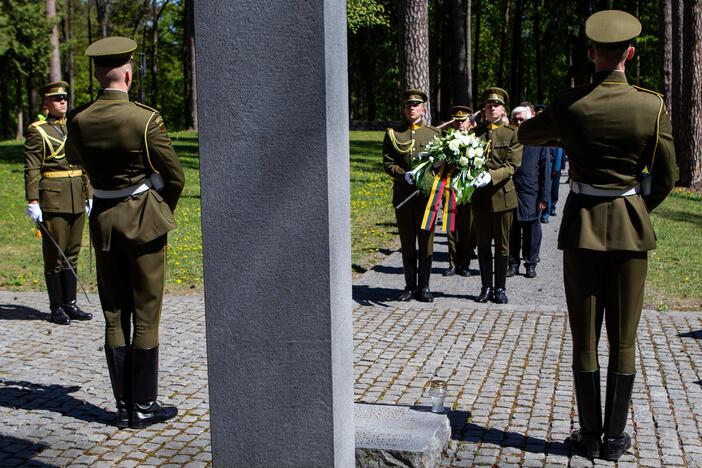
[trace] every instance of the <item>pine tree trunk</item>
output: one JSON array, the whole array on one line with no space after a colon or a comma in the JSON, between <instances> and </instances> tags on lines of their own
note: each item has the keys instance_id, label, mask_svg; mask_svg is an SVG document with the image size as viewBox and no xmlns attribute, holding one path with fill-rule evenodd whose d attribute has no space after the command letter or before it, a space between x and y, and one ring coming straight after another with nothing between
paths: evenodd
<instances>
[{"instance_id":1,"label":"pine tree trunk","mask_svg":"<svg viewBox=\"0 0 702 468\"><path fill-rule=\"evenodd\" d=\"M15 94L17 113L17 127L16 131L15 138L18 139L22 138L24 134L24 107L22 93L23 88L21 75L17 72L16 81Z\"/></svg>"},{"instance_id":2,"label":"pine tree trunk","mask_svg":"<svg viewBox=\"0 0 702 468\"><path fill-rule=\"evenodd\" d=\"M512 38L512 53L510 73L510 90L511 94L510 99L515 107L521 100L523 66L523 51L521 33L522 29L523 9L523 0L516 0L514 24Z\"/></svg>"},{"instance_id":3,"label":"pine tree trunk","mask_svg":"<svg viewBox=\"0 0 702 468\"><path fill-rule=\"evenodd\" d=\"M468 105L468 69L466 59L466 44L465 46L466 34L465 0L455 0L450 2L450 12L453 49L453 58L452 62L453 68L453 92L454 104L464 105Z\"/></svg>"},{"instance_id":4,"label":"pine tree trunk","mask_svg":"<svg viewBox=\"0 0 702 468\"><path fill-rule=\"evenodd\" d=\"M507 51L507 43L509 31L510 17L510 12L511 0L503 0L503 6L504 16L503 29L501 35L498 67L497 74L497 85L503 85L504 81L506 81L504 77L505 59Z\"/></svg>"},{"instance_id":5,"label":"pine tree trunk","mask_svg":"<svg viewBox=\"0 0 702 468\"><path fill-rule=\"evenodd\" d=\"M671 114L673 129L673 133L675 141L681 141L680 131L681 127L681 121L684 117L684 111L685 107L682 100L683 76L683 51L687 51L687 48L683 46L683 39L684 19L683 10L684 0L672 0L672 99ZM677 162L680 165L679 152Z\"/></svg>"},{"instance_id":6,"label":"pine tree trunk","mask_svg":"<svg viewBox=\"0 0 702 468\"><path fill-rule=\"evenodd\" d=\"M475 39L474 44L472 81L473 89L473 108L477 111L480 105L479 101L480 97L478 64L480 55L480 44L481 22L481 0L475 0L475 14L476 18L475 25Z\"/></svg>"},{"instance_id":7,"label":"pine tree trunk","mask_svg":"<svg viewBox=\"0 0 702 468\"><path fill-rule=\"evenodd\" d=\"M471 41L471 35L472 9L471 0L465 0L465 62L466 84L466 95L465 104L472 108L473 106L474 95L473 90L472 64Z\"/></svg>"},{"instance_id":8,"label":"pine tree trunk","mask_svg":"<svg viewBox=\"0 0 702 468\"><path fill-rule=\"evenodd\" d=\"M108 25L109 19L108 14L109 0L95 0L97 18L99 30L99 35L101 39L107 37L108 31Z\"/></svg>"},{"instance_id":9,"label":"pine tree trunk","mask_svg":"<svg viewBox=\"0 0 702 468\"><path fill-rule=\"evenodd\" d=\"M672 92L672 77L673 71L672 54L672 0L660 0L659 5L659 19L660 23L661 51L662 77L663 88L662 90L665 100L666 107L671 114Z\"/></svg>"},{"instance_id":10,"label":"pine tree trunk","mask_svg":"<svg viewBox=\"0 0 702 468\"><path fill-rule=\"evenodd\" d=\"M542 4L541 0L533 0L534 2L533 18L534 24L534 37L535 63L537 98L538 103L544 103L543 71L543 61L542 48L543 34L541 28L541 10Z\"/></svg>"},{"instance_id":11,"label":"pine tree trunk","mask_svg":"<svg viewBox=\"0 0 702 468\"><path fill-rule=\"evenodd\" d=\"M702 188L702 127L700 123L702 119L702 0L686 0L684 10L684 21L683 42L686 46L687 58L684 63L683 78L682 100L685 104L686 113L684 117L680 119L681 128L680 135L681 139L676 146L680 154L680 180L683 185L697 189Z\"/></svg>"},{"instance_id":12,"label":"pine tree trunk","mask_svg":"<svg viewBox=\"0 0 702 468\"><path fill-rule=\"evenodd\" d=\"M150 105L156 108L158 97L158 42L159 38L158 31L158 5L157 0L152 0L152 14L151 41L151 51L150 90Z\"/></svg>"},{"instance_id":13,"label":"pine tree trunk","mask_svg":"<svg viewBox=\"0 0 702 468\"><path fill-rule=\"evenodd\" d=\"M429 51L428 28L428 0L397 0L397 7L400 30L400 81L402 89L419 88L430 96ZM430 123L431 119L430 103L426 102L425 119Z\"/></svg>"},{"instance_id":14,"label":"pine tree trunk","mask_svg":"<svg viewBox=\"0 0 702 468\"><path fill-rule=\"evenodd\" d=\"M185 120L186 128L197 131L198 127L197 104L195 46L193 0L184 0L183 42L184 99L185 111Z\"/></svg>"},{"instance_id":15,"label":"pine tree trunk","mask_svg":"<svg viewBox=\"0 0 702 468\"><path fill-rule=\"evenodd\" d=\"M49 72L49 81L57 81L61 80L61 66L59 46L58 23L56 20L56 0L46 0L46 15L47 21L51 26L49 39L51 50L50 49Z\"/></svg>"},{"instance_id":16,"label":"pine tree trunk","mask_svg":"<svg viewBox=\"0 0 702 468\"><path fill-rule=\"evenodd\" d=\"M0 137L3 141L12 137L10 129L10 99L9 92L10 92L7 79L0 79ZM6 59L0 59L0 65L4 71L8 69L8 68Z\"/></svg>"},{"instance_id":17,"label":"pine tree trunk","mask_svg":"<svg viewBox=\"0 0 702 468\"><path fill-rule=\"evenodd\" d=\"M62 41L66 46L63 64L63 74L64 80L69 84L69 90L74 90L75 85L74 66L74 55L71 41L72 37L71 22L72 14L74 6L72 0L64 0L64 12L62 20ZM69 97L68 108L72 110L75 106L75 91L69 93Z\"/></svg>"}]
</instances>

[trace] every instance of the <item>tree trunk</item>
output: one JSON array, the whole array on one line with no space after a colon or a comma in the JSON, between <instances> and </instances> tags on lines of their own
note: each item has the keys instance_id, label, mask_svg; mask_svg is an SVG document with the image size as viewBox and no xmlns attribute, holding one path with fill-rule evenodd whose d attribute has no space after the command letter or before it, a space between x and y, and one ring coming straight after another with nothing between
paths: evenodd
<instances>
[{"instance_id":1,"label":"tree trunk","mask_svg":"<svg viewBox=\"0 0 702 468\"><path fill-rule=\"evenodd\" d=\"M684 63L683 78L682 100L685 104L686 113L684 118L680 119L681 129L680 133L681 139L678 143L677 147L680 154L680 180L683 185L697 189L702 188L702 127L700 123L702 119L702 0L686 0L684 10L684 22L683 41L686 46L688 55Z\"/></svg>"},{"instance_id":2,"label":"tree trunk","mask_svg":"<svg viewBox=\"0 0 702 468\"><path fill-rule=\"evenodd\" d=\"M538 103L544 103L543 71L543 58L542 54L543 40L543 34L541 28L541 12L542 0L533 0L534 10L533 9L534 32L535 67L536 78L537 98Z\"/></svg>"},{"instance_id":3,"label":"tree trunk","mask_svg":"<svg viewBox=\"0 0 702 468\"><path fill-rule=\"evenodd\" d=\"M35 114L38 109L37 99L36 84L34 78L34 71L30 68L27 75L26 82L26 90L28 99L27 114L27 121L30 122L34 120Z\"/></svg>"},{"instance_id":4,"label":"tree trunk","mask_svg":"<svg viewBox=\"0 0 702 468\"><path fill-rule=\"evenodd\" d=\"M504 86L503 82L507 80L504 77L505 59L507 51L507 43L509 31L510 17L510 12L511 0L503 0L503 6L504 16L503 29L501 35L498 67L497 74L497 85Z\"/></svg>"},{"instance_id":5,"label":"tree trunk","mask_svg":"<svg viewBox=\"0 0 702 468\"><path fill-rule=\"evenodd\" d=\"M47 21L51 28L49 39L51 49L50 53L49 68L49 81L57 81L61 80L61 66L59 44L58 23L56 20L56 0L46 0L46 15Z\"/></svg>"},{"instance_id":6,"label":"tree trunk","mask_svg":"<svg viewBox=\"0 0 702 468\"><path fill-rule=\"evenodd\" d=\"M69 97L68 108L72 110L75 106L75 92L74 59L73 48L71 40L72 39L71 20L74 7L72 0L64 0L64 13L62 19L62 42L67 45L63 62L63 74L64 80L69 84Z\"/></svg>"},{"instance_id":7,"label":"tree trunk","mask_svg":"<svg viewBox=\"0 0 702 468\"><path fill-rule=\"evenodd\" d=\"M581 21L578 33L573 39L571 54L572 65L571 74L572 81L576 87L590 82L590 73L593 67L587 57L588 41L585 34L584 26L585 22ZM581 1L579 8L579 13L581 18L588 18L593 12L592 2L587 1Z\"/></svg>"},{"instance_id":8,"label":"tree trunk","mask_svg":"<svg viewBox=\"0 0 702 468\"><path fill-rule=\"evenodd\" d=\"M465 46L466 34L465 0L455 0L450 2L451 29L453 48L453 58L452 62L453 68L453 94L454 104L464 105L468 105L468 69L466 59L466 44Z\"/></svg>"},{"instance_id":9,"label":"tree trunk","mask_svg":"<svg viewBox=\"0 0 702 468\"><path fill-rule=\"evenodd\" d=\"M471 0L465 0L465 62L466 84L466 95L465 104L470 107L473 108L474 95L473 90L472 65L471 42L471 35L472 9Z\"/></svg>"},{"instance_id":10,"label":"tree trunk","mask_svg":"<svg viewBox=\"0 0 702 468\"><path fill-rule=\"evenodd\" d=\"M157 79L158 67L158 5L157 0L152 0L152 17L151 40L151 50L150 91L150 104L153 108L157 106L158 92L158 83Z\"/></svg>"},{"instance_id":11,"label":"tree trunk","mask_svg":"<svg viewBox=\"0 0 702 468\"><path fill-rule=\"evenodd\" d=\"M0 79L0 137L3 141L12 137L10 130L10 115L9 111L10 107L10 99L9 92L10 92L7 79ZM7 60L3 59L0 61L3 70L8 70Z\"/></svg>"},{"instance_id":12,"label":"tree trunk","mask_svg":"<svg viewBox=\"0 0 702 468\"><path fill-rule=\"evenodd\" d=\"M679 141L681 138L680 131L685 107L682 100L683 76L683 50L687 51L687 47L683 47L683 39L684 19L683 10L684 0L672 0L672 98L671 115L673 127L673 133L675 141ZM678 155L678 164L680 163L679 154Z\"/></svg>"},{"instance_id":13,"label":"tree trunk","mask_svg":"<svg viewBox=\"0 0 702 468\"><path fill-rule=\"evenodd\" d=\"M108 14L109 0L95 0L97 18L99 30L99 34L100 38L105 38L108 34L108 26L109 18Z\"/></svg>"},{"instance_id":14,"label":"tree trunk","mask_svg":"<svg viewBox=\"0 0 702 468\"><path fill-rule=\"evenodd\" d=\"M661 38L661 54L663 93L665 100L666 107L671 113L672 93L672 81L673 67L672 58L673 54L672 49L672 0L660 0L659 5L660 36Z\"/></svg>"},{"instance_id":15,"label":"tree trunk","mask_svg":"<svg viewBox=\"0 0 702 468\"><path fill-rule=\"evenodd\" d=\"M184 81L184 90L185 118L186 128L198 131L197 103L196 80L195 42L194 27L194 15L193 8L194 0L184 0L183 55Z\"/></svg>"},{"instance_id":16,"label":"tree trunk","mask_svg":"<svg viewBox=\"0 0 702 468\"><path fill-rule=\"evenodd\" d=\"M400 35L400 80L402 89L418 88L430 95L428 23L428 0L397 0ZM427 123L431 122L430 102L427 102L425 116Z\"/></svg>"},{"instance_id":17,"label":"tree trunk","mask_svg":"<svg viewBox=\"0 0 702 468\"><path fill-rule=\"evenodd\" d=\"M24 107L22 93L23 88L21 75L17 72L16 83L16 93L17 121L17 127L16 131L15 138L18 139L22 138L24 134Z\"/></svg>"},{"instance_id":18,"label":"tree trunk","mask_svg":"<svg viewBox=\"0 0 702 468\"><path fill-rule=\"evenodd\" d=\"M453 28L453 18L449 18L451 10L450 3L454 3L456 0L446 1L439 0L436 10L436 28L441 45L438 49L439 63L437 67L440 71L439 78L435 85L439 87L439 100L433 100L433 117L440 121L448 116L450 107L454 99L454 71L455 67L453 62L455 58L452 26Z\"/></svg>"},{"instance_id":19,"label":"tree trunk","mask_svg":"<svg viewBox=\"0 0 702 468\"><path fill-rule=\"evenodd\" d=\"M474 110L478 110L480 95L479 70L478 65L480 54L480 44L481 22L481 0L475 0L475 14L476 18L475 25L475 35L473 59L473 71L472 75L473 105Z\"/></svg>"},{"instance_id":20,"label":"tree trunk","mask_svg":"<svg viewBox=\"0 0 702 468\"><path fill-rule=\"evenodd\" d=\"M516 0L514 25L512 39L512 48L510 89L512 96L509 98L515 107L521 101L523 67L522 36L521 38L523 13L523 0Z\"/></svg>"}]
</instances>

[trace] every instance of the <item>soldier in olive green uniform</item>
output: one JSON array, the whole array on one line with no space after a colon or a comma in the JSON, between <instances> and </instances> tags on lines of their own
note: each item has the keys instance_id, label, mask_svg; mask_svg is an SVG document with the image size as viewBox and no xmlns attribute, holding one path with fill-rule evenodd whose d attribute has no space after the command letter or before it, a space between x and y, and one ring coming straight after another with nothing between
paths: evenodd
<instances>
[{"instance_id":1,"label":"soldier in olive green uniform","mask_svg":"<svg viewBox=\"0 0 702 468\"><path fill-rule=\"evenodd\" d=\"M422 119L427 95L421 90L409 90L404 93L404 119L401 129L388 129L385 135L383 146L383 162L385 171L393 178L393 199L400 237L405 281L405 291L400 295L399 300L408 301L414 297L418 300L425 302L434 301L429 286L432 261L434 229L427 231L420 228L428 199L425 195L417 194L401 207L396 208L415 192L416 188L410 176L412 165L411 160L436 136L440 134L439 130L424 123ZM419 254L417 259L417 242Z\"/></svg>"},{"instance_id":2,"label":"soldier in olive green uniform","mask_svg":"<svg viewBox=\"0 0 702 468\"><path fill-rule=\"evenodd\" d=\"M99 293L106 322L106 338L105 349L113 390L117 403L117 427L141 428L173 417L178 413L176 407L163 407L157 404L159 327L164 281L167 233L176 227L173 214L184 185L184 174L159 113L149 107L129 101L128 92L132 78L131 56L137 44L129 38L112 37L97 41L88 47L86 54L94 59L96 76L102 88L96 100L78 109L69 116L68 151L78 155L90 177L94 192L95 203L90 218L90 227L96 254Z\"/></svg>"},{"instance_id":3,"label":"soldier in olive green uniform","mask_svg":"<svg viewBox=\"0 0 702 468\"><path fill-rule=\"evenodd\" d=\"M24 152L25 156L25 190L28 203L27 214L34 221L41 224L44 265L44 269L50 305L51 319L54 323L68 325L71 319L90 321L92 314L80 310L76 304L77 279L76 274L84 224L84 212L91 196L89 184L81 168L80 161L65 153L66 130L65 117L67 105L67 83L60 81L48 83L40 89L46 118L32 123L27 130ZM49 236L53 238L66 256L68 265L61 255Z\"/></svg>"},{"instance_id":4,"label":"soldier in olive green uniform","mask_svg":"<svg viewBox=\"0 0 702 468\"><path fill-rule=\"evenodd\" d=\"M486 171L477 177L475 183L476 188L471 200L473 219L477 235L479 263L482 287L475 301L483 303L492 300L497 303L507 303L506 282L509 254L509 235L513 219L513 211L518 203L513 177L521 163L522 153L522 146L517 139L517 127L505 125L502 119L508 99L507 91L494 87L486 90L481 97L484 104L483 122L472 131L477 135L485 138L491 146L487 156ZM493 288L493 260L491 245L493 241L495 246L494 261L494 291Z\"/></svg>"},{"instance_id":5,"label":"soldier in olive green uniform","mask_svg":"<svg viewBox=\"0 0 702 468\"><path fill-rule=\"evenodd\" d=\"M455 230L447 232L448 249L449 257L449 268L443 272L443 276L452 276L457 273L463 276L470 276L470 272L469 267L471 258L474 254L476 243L476 236L472 221L470 203L465 203L456 207L455 224ZM465 106L454 106L450 108L450 113L452 120L443 125L459 131L470 131L473 125L472 114L472 109ZM442 128L441 125L436 128Z\"/></svg>"},{"instance_id":6,"label":"soldier in olive green uniform","mask_svg":"<svg viewBox=\"0 0 702 468\"><path fill-rule=\"evenodd\" d=\"M588 53L596 68L595 83L557 93L549 108L535 118L524 123L518 134L523 144L540 145L556 139L563 146L570 159L571 190L565 205L558 243L564 254L564 279L573 343L573 370L580 429L572 433L568 441L575 449L587 456L616 460L630 447L630 437L624 432L635 376L635 338L642 307L647 264L647 251L655 248L656 240L649 214L672 190L676 174L674 150L671 126L660 94L629 85L624 71L626 61L634 56L632 40L641 33L641 25L637 19L623 11L609 10L596 13L586 21L586 34L594 42ZM606 323L609 351L604 420L602 425L600 390L600 368L597 357L598 340L603 319Z\"/></svg>"}]
</instances>

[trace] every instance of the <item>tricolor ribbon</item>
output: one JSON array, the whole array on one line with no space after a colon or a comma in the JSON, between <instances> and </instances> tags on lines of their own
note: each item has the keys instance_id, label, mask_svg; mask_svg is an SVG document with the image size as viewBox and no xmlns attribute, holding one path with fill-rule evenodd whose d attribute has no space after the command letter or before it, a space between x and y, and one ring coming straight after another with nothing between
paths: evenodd
<instances>
[{"instance_id":1,"label":"tricolor ribbon","mask_svg":"<svg viewBox=\"0 0 702 468\"><path fill-rule=\"evenodd\" d=\"M450 187L450 180L454 170L452 167L446 171L446 166L442 165L433 182L428 202L425 209L421 227L424 230L431 231L434 226L437 214L440 209L441 201L445 192L446 191L446 202L444 206L444 214L442 224L442 228L445 232L447 228L454 230L455 219L456 203L455 191ZM450 188L447 192L446 187Z\"/></svg>"}]
</instances>

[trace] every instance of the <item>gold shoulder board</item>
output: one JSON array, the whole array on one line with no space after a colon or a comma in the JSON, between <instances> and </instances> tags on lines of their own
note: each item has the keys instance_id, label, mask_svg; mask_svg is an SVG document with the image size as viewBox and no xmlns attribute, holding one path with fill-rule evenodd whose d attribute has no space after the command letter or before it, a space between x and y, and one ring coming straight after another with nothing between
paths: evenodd
<instances>
[{"instance_id":1,"label":"gold shoulder board","mask_svg":"<svg viewBox=\"0 0 702 468\"><path fill-rule=\"evenodd\" d=\"M635 89L655 95L659 97L663 97L662 93L661 93L645 88L636 85L632 85Z\"/></svg>"},{"instance_id":2,"label":"gold shoulder board","mask_svg":"<svg viewBox=\"0 0 702 468\"><path fill-rule=\"evenodd\" d=\"M155 109L142 103L134 101L136 102L133 103L140 107L148 110L154 112L158 113L159 112Z\"/></svg>"}]
</instances>

